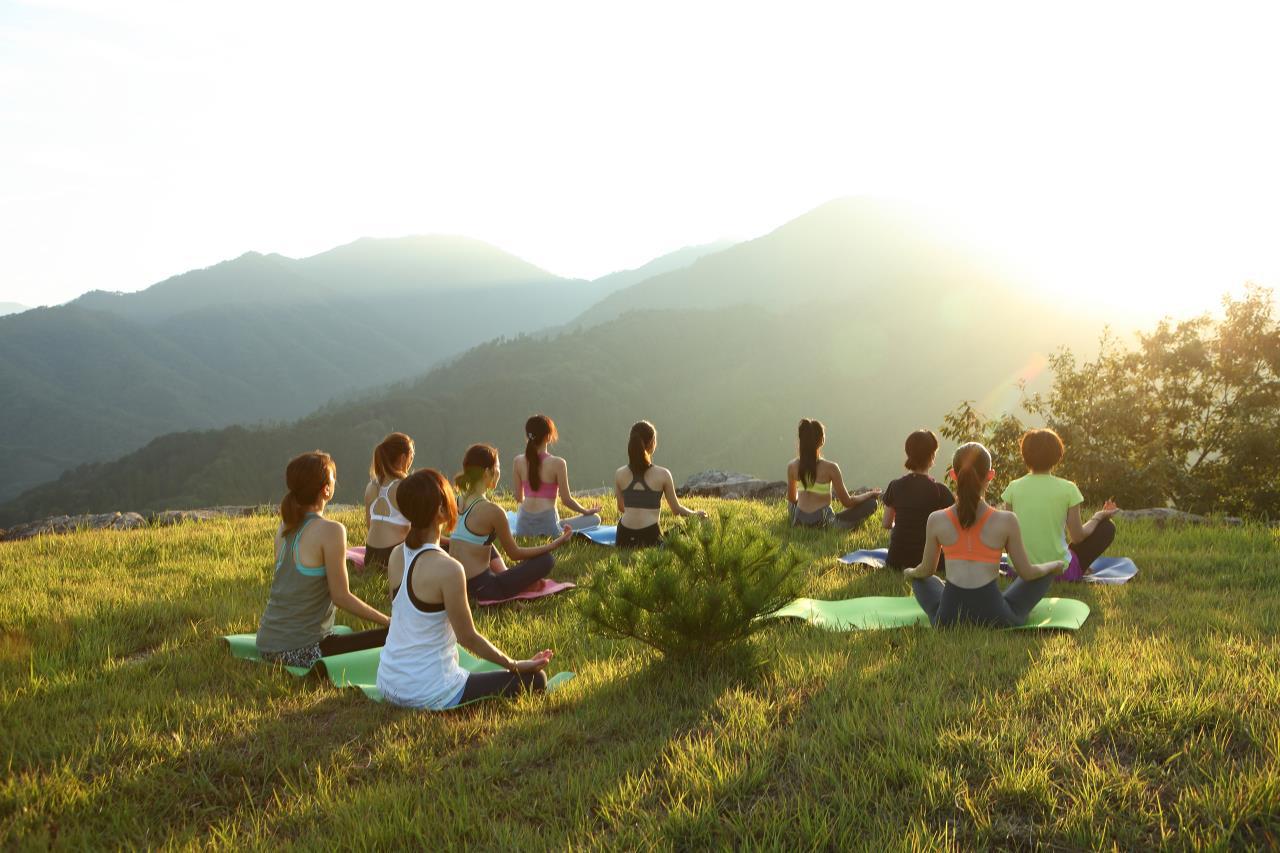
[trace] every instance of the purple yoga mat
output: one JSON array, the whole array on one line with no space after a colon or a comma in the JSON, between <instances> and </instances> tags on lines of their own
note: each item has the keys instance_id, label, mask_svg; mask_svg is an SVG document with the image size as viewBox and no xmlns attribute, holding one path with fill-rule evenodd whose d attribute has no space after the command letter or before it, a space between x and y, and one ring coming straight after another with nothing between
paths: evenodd
<instances>
[{"instance_id":1,"label":"purple yoga mat","mask_svg":"<svg viewBox=\"0 0 1280 853\"><path fill-rule=\"evenodd\" d=\"M491 606L517 600L529 600L547 596L574 588L575 584L571 582L559 582L548 578L540 581L533 586L512 597L494 600L478 600L477 603L482 606Z\"/></svg>"}]
</instances>

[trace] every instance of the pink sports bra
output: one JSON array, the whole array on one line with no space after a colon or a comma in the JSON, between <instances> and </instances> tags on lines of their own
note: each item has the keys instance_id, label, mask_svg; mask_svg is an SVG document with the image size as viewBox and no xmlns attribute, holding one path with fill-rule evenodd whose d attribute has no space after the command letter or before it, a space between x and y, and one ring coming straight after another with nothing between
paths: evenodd
<instances>
[{"instance_id":1,"label":"pink sports bra","mask_svg":"<svg viewBox=\"0 0 1280 853\"><path fill-rule=\"evenodd\" d=\"M558 488L557 484L554 480L548 481L544 479L538 489L532 489L530 485L526 482L522 482L525 497L534 497L548 499L555 499L558 494ZM539 454L540 461L546 458L551 454L547 453Z\"/></svg>"}]
</instances>

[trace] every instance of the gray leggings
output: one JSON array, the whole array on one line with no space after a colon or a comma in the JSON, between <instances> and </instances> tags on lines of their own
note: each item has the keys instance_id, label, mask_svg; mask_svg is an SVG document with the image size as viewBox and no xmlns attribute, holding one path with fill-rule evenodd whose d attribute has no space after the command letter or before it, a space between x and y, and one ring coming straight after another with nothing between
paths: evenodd
<instances>
[{"instance_id":1,"label":"gray leggings","mask_svg":"<svg viewBox=\"0 0 1280 853\"><path fill-rule=\"evenodd\" d=\"M978 588L966 588L947 583L935 575L923 580L912 580L912 589L917 601L928 616L932 625L939 627L962 623L1000 627L1015 627L1025 623L1032 609L1043 597L1052 584L1052 575L1032 581L1016 578L1002 593L996 580Z\"/></svg>"},{"instance_id":2,"label":"gray leggings","mask_svg":"<svg viewBox=\"0 0 1280 853\"><path fill-rule=\"evenodd\" d=\"M792 526L809 527L822 527L831 526L847 529L854 529L858 527L876 511L877 500L873 498L837 513L829 505L815 512L806 512L799 509L798 504L790 504L791 522Z\"/></svg>"},{"instance_id":3,"label":"gray leggings","mask_svg":"<svg viewBox=\"0 0 1280 853\"><path fill-rule=\"evenodd\" d=\"M562 532L561 528L566 525L575 531L588 529L600 525L601 518L598 514L576 516L566 519L560 519L556 507L540 512L527 512L521 506L517 511L514 534L520 536L542 536L559 537Z\"/></svg>"}]
</instances>

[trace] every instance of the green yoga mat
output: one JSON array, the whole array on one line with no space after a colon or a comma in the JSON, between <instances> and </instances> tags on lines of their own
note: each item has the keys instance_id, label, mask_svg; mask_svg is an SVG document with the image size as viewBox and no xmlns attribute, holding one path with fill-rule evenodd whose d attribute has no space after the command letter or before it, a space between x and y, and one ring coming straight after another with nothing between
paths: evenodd
<instances>
[{"instance_id":1,"label":"green yoga mat","mask_svg":"<svg viewBox=\"0 0 1280 853\"><path fill-rule=\"evenodd\" d=\"M833 631L872 630L905 627L916 625L929 627L930 621L913 596L867 597L832 601L809 599L798 599L771 614L767 618L800 618L818 627ZM1026 624L1010 630L1051 629L1076 630L1082 626L1090 613L1089 605L1079 600L1062 598L1045 598L1033 608Z\"/></svg>"},{"instance_id":2,"label":"green yoga mat","mask_svg":"<svg viewBox=\"0 0 1280 853\"><path fill-rule=\"evenodd\" d=\"M376 685L376 679L381 647L320 658L318 664L334 685L339 688L352 687L358 688L368 698L376 702L383 702L383 695ZM256 635L251 634L224 635L233 656L240 659L261 662L256 646ZM469 672L485 672L501 670L499 665L477 658L459 645L458 654L460 667ZM547 691L558 688L575 677L573 672L560 672L548 679ZM305 676L310 670L300 667L284 666L294 676ZM350 633L350 627L338 625L334 629L334 633Z\"/></svg>"}]
</instances>

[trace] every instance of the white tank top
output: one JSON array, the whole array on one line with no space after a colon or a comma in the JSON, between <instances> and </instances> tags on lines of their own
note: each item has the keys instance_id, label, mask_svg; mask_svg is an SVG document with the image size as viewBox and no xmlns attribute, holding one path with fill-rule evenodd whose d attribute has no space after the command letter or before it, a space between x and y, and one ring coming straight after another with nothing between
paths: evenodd
<instances>
[{"instance_id":1,"label":"white tank top","mask_svg":"<svg viewBox=\"0 0 1280 853\"><path fill-rule=\"evenodd\" d=\"M423 612L408 598L413 562L419 554L429 550L442 550L437 544L427 544L417 549L404 548L405 574L393 602L391 622L377 672L377 685L388 701L398 705L436 710L448 707L451 701L464 687L469 674L459 666L455 634L444 610L437 612Z\"/></svg>"},{"instance_id":2,"label":"white tank top","mask_svg":"<svg viewBox=\"0 0 1280 853\"><path fill-rule=\"evenodd\" d=\"M398 526L410 526L411 523L392 502L389 496L389 490L399 480L394 480L384 486L379 486L379 493L370 505L370 520L384 522ZM379 502L384 503L389 510L385 514L378 511Z\"/></svg>"}]
</instances>

